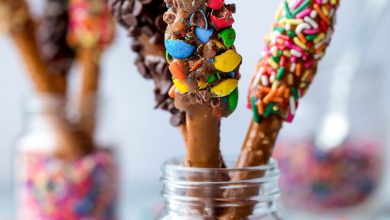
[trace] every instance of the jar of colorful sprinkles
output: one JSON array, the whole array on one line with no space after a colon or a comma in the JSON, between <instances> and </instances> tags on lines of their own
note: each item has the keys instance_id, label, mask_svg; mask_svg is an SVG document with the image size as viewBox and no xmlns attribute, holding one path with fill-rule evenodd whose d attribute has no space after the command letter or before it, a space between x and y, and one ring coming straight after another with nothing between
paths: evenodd
<instances>
[{"instance_id":1,"label":"jar of colorful sprinkles","mask_svg":"<svg viewBox=\"0 0 390 220\"><path fill-rule=\"evenodd\" d=\"M63 98L52 95L42 95L29 99L25 114L25 126L22 134L17 140L15 164L15 196L16 202L14 219L24 220L28 219L35 220L79 220L83 219L106 220L116 219L117 181L118 177L114 154L109 150L97 148L84 155L73 159L62 158L57 149L66 143L70 143L60 130L63 121L70 125L72 124L66 114ZM77 132L77 126L72 125L71 133Z\"/></svg>"}]
</instances>

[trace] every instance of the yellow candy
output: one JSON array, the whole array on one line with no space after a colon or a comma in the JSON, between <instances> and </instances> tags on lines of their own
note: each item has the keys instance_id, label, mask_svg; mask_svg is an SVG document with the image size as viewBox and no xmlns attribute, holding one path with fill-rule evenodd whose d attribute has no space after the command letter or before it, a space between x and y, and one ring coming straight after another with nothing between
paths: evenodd
<instances>
[{"instance_id":1,"label":"yellow candy","mask_svg":"<svg viewBox=\"0 0 390 220\"><path fill-rule=\"evenodd\" d=\"M211 88L211 92L214 94L218 97L223 97L227 96L231 93L237 88L238 84L238 80L234 79L226 79L219 84Z\"/></svg>"},{"instance_id":2,"label":"yellow candy","mask_svg":"<svg viewBox=\"0 0 390 220\"><path fill-rule=\"evenodd\" d=\"M182 82L177 79L173 79L173 82L176 88L182 93L187 93L188 91L188 89L185 83Z\"/></svg>"},{"instance_id":3,"label":"yellow candy","mask_svg":"<svg viewBox=\"0 0 390 220\"><path fill-rule=\"evenodd\" d=\"M227 51L215 57L215 60L214 67L218 70L222 72L231 72L236 69L241 62L241 56L232 50L227 50Z\"/></svg>"},{"instance_id":4,"label":"yellow candy","mask_svg":"<svg viewBox=\"0 0 390 220\"><path fill-rule=\"evenodd\" d=\"M198 87L201 89L203 89L207 87L208 85L208 83L207 82L199 81L198 82Z\"/></svg>"},{"instance_id":5,"label":"yellow candy","mask_svg":"<svg viewBox=\"0 0 390 220\"><path fill-rule=\"evenodd\" d=\"M216 45L219 49L224 48L225 48L225 45L221 42L217 40L212 40Z\"/></svg>"}]
</instances>

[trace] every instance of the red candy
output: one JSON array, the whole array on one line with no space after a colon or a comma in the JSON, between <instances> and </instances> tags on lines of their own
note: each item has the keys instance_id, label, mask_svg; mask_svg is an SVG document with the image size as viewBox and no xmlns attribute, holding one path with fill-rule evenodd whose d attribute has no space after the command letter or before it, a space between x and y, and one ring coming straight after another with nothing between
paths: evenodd
<instances>
[{"instance_id":1,"label":"red candy","mask_svg":"<svg viewBox=\"0 0 390 220\"><path fill-rule=\"evenodd\" d=\"M221 9L224 3L224 0L208 0L208 7L215 10Z\"/></svg>"},{"instance_id":2,"label":"red candy","mask_svg":"<svg viewBox=\"0 0 390 220\"><path fill-rule=\"evenodd\" d=\"M228 11L224 16L225 17L219 17L215 16L213 12L211 13L210 18L211 23L215 28L220 29L230 27L234 22L234 18L232 16L232 12Z\"/></svg>"}]
</instances>

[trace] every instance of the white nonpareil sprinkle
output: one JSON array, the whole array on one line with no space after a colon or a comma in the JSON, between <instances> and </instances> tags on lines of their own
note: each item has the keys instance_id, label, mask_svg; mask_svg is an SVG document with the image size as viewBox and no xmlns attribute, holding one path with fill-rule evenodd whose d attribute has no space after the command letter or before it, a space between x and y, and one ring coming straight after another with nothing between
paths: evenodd
<instances>
[{"instance_id":1,"label":"white nonpareil sprinkle","mask_svg":"<svg viewBox=\"0 0 390 220\"><path fill-rule=\"evenodd\" d=\"M293 48L290 52L293 56L300 57L302 56L302 53L294 49Z\"/></svg>"}]
</instances>

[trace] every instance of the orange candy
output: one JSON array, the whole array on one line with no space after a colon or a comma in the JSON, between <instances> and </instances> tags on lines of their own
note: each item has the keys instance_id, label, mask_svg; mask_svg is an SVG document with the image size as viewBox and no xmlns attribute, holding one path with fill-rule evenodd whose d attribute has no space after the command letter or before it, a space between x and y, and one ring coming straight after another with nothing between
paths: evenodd
<instances>
[{"instance_id":1,"label":"orange candy","mask_svg":"<svg viewBox=\"0 0 390 220\"><path fill-rule=\"evenodd\" d=\"M169 68L169 69L172 75L176 78L182 81L185 81L188 70L188 65L187 67L185 60L175 59L170 63Z\"/></svg>"}]
</instances>

